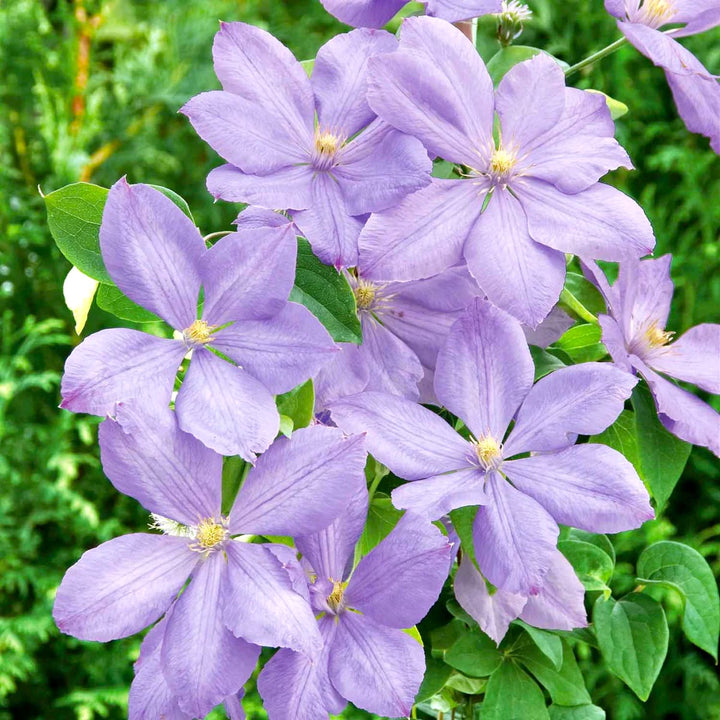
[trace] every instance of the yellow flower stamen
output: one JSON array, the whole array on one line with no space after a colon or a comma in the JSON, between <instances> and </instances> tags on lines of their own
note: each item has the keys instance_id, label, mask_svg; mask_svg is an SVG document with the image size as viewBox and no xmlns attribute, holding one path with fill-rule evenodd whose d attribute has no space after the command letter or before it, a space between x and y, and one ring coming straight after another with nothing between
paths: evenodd
<instances>
[{"instance_id":1,"label":"yellow flower stamen","mask_svg":"<svg viewBox=\"0 0 720 720\"><path fill-rule=\"evenodd\" d=\"M659 328L656 322L654 322L645 330L645 337L651 348L655 348L662 347L670 343L676 333L670 331L666 331Z\"/></svg>"},{"instance_id":2,"label":"yellow flower stamen","mask_svg":"<svg viewBox=\"0 0 720 720\"><path fill-rule=\"evenodd\" d=\"M673 0L644 0L636 20L651 27L656 28L671 21L674 15L678 12Z\"/></svg>"},{"instance_id":3,"label":"yellow flower stamen","mask_svg":"<svg viewBox=\"0 0 720 720\"><path fill-rule=\"evenodd\" d=\"M228 531L225 523L214 518L205 518L196 526L195 538L196 542L191 547L191 549L201 552L211 551L228 538Z\"/></svg>"},{"instance_id":4,"label":"yellow flower stamen","mask_svg":"<svg viewBox=\"0 0 720 720\"><path fill-rule=\"evenodd\" d=\"M217 329L217 326L212 326L203 320L195 320L188 328L184 330L183 335L185 339L189 344L196 345L205 344L210 341L212 332Z\"/></svg>"},{"instance_id":5,"label":"yellow flower stamen","mask_svg":"<svg viewBox=\"0 0 720 720\"><path fill-rule=\"evenodd\" d=\"M375 300L378 287L372 283L360 279L357 286L354 290L358 311L365 311L370 309Z\"/></svg>"},{"instance_id":6,"label":"yellow flower stamen","mask_svg":"<svg viewBox=\"0 0 720 720\"><path fill-rule=\"evenodd\" d=\"M333 581L333 589L331 593L327 598L327 604L334 613L339 608L342 602L344 591L347 584L341 581Z\"/></svg>"},{"instance_id":7,"label":"yellow flower stamen","mask_svg":"<svg viewBox=\"0 0 720 720\"><path fill-rule=\"evenodd\" d=\"M475 440L475 450L482 467L487 470L494 469L498 466L498 461L502 459L502 446L493 436L487 435Z\"/></svg>"},{"instance_id":8,"label":"yellow flower stamen","mask_svg":"<svg viewBox=\"0 0 720 720\"><path fill-rule=\"evenodd\" d=\"M517 162L517 156L515 152L504 148L502 146L494 150L491 156L489 166L489 173L496 182L504 183L508 181Z\"/></svg>"},{"instance_id":9,"label":"yellow flower stamen","mask_svg":"<svg viewBox=\"0 0 720 720\"><path fill-rule=\"evenodd\" d=\"M327 156L334 155L342 144L342 138L328 131L316 131L314 142L315 149L318 154Z\"/></svg>"}]
</instances>

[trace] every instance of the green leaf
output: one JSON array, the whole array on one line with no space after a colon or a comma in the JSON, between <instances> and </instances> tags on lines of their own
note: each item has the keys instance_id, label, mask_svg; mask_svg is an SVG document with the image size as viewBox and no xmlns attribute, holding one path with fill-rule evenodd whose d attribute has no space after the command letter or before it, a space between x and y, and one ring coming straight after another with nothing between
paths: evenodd
<instances>
[{"instance_id":1,"label":"green leaf","mask_svg":"<svg viewBox=\"0 0 720 720\"><path fill-rule=\"evenodd\" d=\"M324 264L312 253L309 243L304 238L298 238L298 249L295 284L290 296L290 300L303 304L321 321L335 341L360 344L362 340L362 332L357 313L355 298L347 279L333 268Z\"/></svg>"},{"instance_id":2,"label":"green leaf","mask_svg":"<svg viewBox=\"0 0 720 720\"><path fill-rule=\"evenodd\" d=\"M550 720L605 720L606 714L604 710L596 705L588 704L569 707L554 704L549 707Z\"/></svg>"},{"instance_id":3,"label":"green leaf","mask_svg":"<svg viewBox=\"0 0 720 720\"><path fill-rule=\"evenodd\" d=\"M611 559L614 567L616 556L614 547L607 535L592 533L575 528L567 528L566 532L560 539L577 540L589 543L604 551Z\"/></svg>"},{"instance_id":4,"label":"green leaf","mask_svg":"<svg viewBox=\"0 0 720 720\"><path fill-rule=\"evenodd\" d=\"M232 506L238 491L251 465L238 456L232 456L223 458L222 481L222 509L224 514L228 514Z\"/></svg>"},{"instance_id":5,"label":"green leaf","mask_svg":"<svg viewBox=\"0 0 720 720\"><path fill-rule=\"evenodd\" d=\"M486 677L490 675L498 668L502 661L502 655L499 651L494 641L479 629L472 628L464 633L450 648L445 654L444 660L450 666L471 677Z\"/></svg>"},{"instance_id":6,"label":"green leaf","mask_svg":"<svg viewBox=\"0 0 720 720\"><path fill-rule=\"evenodd\" d=\"M477 625L476 621L466 612L454 598L450 598L446 603L446 607L448 611L454 617L461 620L469 626L473 627Z\"/></svg>"},{"instance_id":7,"label":"green leaf","mask_svg":"<svg viewBox=\"0 0 720 720\"><path fill-rule=\"evenodd\" d=\"M632 463L638 473L641 474L635 413L629 410L623 410L614 423L600 434L589 438L589 442L604 444L620 452L626 459Z\"/></svg>"},{"instance_id":8,"label":"green leaf","mask_svg":"<svg viewBox=\"0 0 720 720\"><path fill-rule=\"evenodd\" d=\"M149 185L163 194L182 210L185 215L195 224L194 218L187 201L174 191L168 188L158 185Z\"/></svg>"},{"instance_id":9,"label":"green leaf","mask_svg":"<svg viewBox=\"0 0 720 720\"><path fill-rule=\"evenodd\" d=\"M720 598L712 569L700 553L688 546L681 543L670 541L661 541L653 544L644 550L638 561L637 571L639 577L638 582L646 584L657 584L675 589L684 598L684 609L682 627L689 640L710 654L717 661L718 639L720 632Z\"/></svg>"},{"instance_id":10,"label":"green leaf","mask_svg":"<svg viewBox=\"0 0 720 720\"><path fill-rule=\"evenodd\" d=\"M591 698L586 688L584 679L578 667L573 653L569 646L561 641L562 662L559 671L534 642L528 638L520 644L514 654L519 660L549 692L553 702L564 705L580 705L590 703Z\"/></svg>"},{"instance_id":11,"label":"green leaf","mask_svg":"<svg viewBox=\"0 0 720 720\"><path fill-rule=\"evenodd\" d=\"M160 318L153 313L141 307L128 298L113 284L100 284L97 291L96 300L98 307L112 314L121 319L138 323L163 322Z\"/></svg>"},{"instance_id":12,"label":"green leaf","mask_svg":"<svg viewBox=\"0 0 720 720\"><path fill-rule=\"evenodd\" d=\"M299 62L309 77L312 75L313 67L314 69L315 58L304 60Z\"/></svg>"},{"instance_id":13,"label":"green leaf","mask_svg":"<svg viewBox=\"0 0 720 720\"><path fill-rule=\"evenodd\" d=\"M482 707L481 716L482 720L549 720L549 716L542 691L534 681L521 669L512 662L505 662L500 667L491 677L487 685L485 697Z\"/></svg>"},{"instance_id":14,"label":"green leaf","mask_svg":"<svg viewBox=\"0 0 720 720\"><path fill-rule=\"evenodd\" d=\"M531 345L529 348L535 367L535 375L534 380L536 382L543 377L556 370L566 367L565 363L557 357L544 349Z\"/></svg>"},{"instance_id":15,"label":"green leaf","mask_svg":"<svg viewBox=\"0 0 720 720\"><path fill-rule=\"evenodd\" d=\"M279 432L286 437L290 438L293 432L294 426L292 418L282 414L280 414Z\"/></svg>"},{"instance_id":16,"label":"green leaf","mask_svg":"<svg viewBox=\"0 0 720 720\"><path fill-rule=\"evenodd\" d=\"M436 159L433 164L432 177L443 179L447 179L452 176L455 167L454 163L441 159Z\"/></svg>"},{"instance_id":17,"label":"green leaf","mask_svg":"<svg viewBox=\"0 0 720 720\"><path fill-rule=\"evenodd\" d=\"M505 74L515 65L526 60L530 59L543 51L537 48L519 45L512 45L501 49L487 62L487 69L494 84L497 85Z\"/></svg>"},{"instance_id":18,"label":"green leaf","mask_svg":"<svg viewBox=\"0 0 720 720\"><path fill-rule=\"evenodd\" d=\"M431 648L432 656L438 658L443 658L445 654L459 638L463 636L467 630L466 624L454 618L450 623L432 630L430 635L431 639Z\"/></svg>"},{"instance_id":19,"label":"green leaf","mask_svg":"<svg viewBox=\"0 0 720 720\"><path fill-rule=\"evenodd\" d=\"M606 311L606 304L604 298L594 285L583 275L575 272L569 271L566 275L564 287L589 313L596 315Z\"/></svg>"},{"instance_id":20,"label":"green leaf","mask_svg":"<svg viewBox=\"0 0 720 720\"><path fill-rule=\"evenodd\" d=\"M515 623L521 627L530 637L538 648L550 661L556 670L561 670L563 659L563 648L561 638L549 631L541 629L528 625L521 620L516 620Z\"/></svg>"},{"instance_id":21,"label":"green leaf","mask_svg":"<svg viewBox=\"0 0 720 720\"><path fill-rule=\"evenodd\" d=\"M422 646L424 645L422 637L417 627L418 626L413 626L409 628L404 628L402 631L411 637L415 640Z\"/></svg>"},{"instance_id":22,"label":"green leaf","mask_svg":"<svg viewBox=\"0 0 720 720\"><path fill-rule=\"evenodd\" d=\"M650 597L639 593L633 593L618 601L600 596L594 605L593 620L600 649L609 669L629 686L642 701L647 700L666 656L668 645L668 626L662 606Z\"/></svg>"},{"instance_id":23,"label":"green leaf","mask_svg":"<svg viewBox=\"0 0 720 720\"><path fill-rule=\"evenodd\" d=\"M415 699L415 703L419 703L429 699L440 691L445 685L453 672L452 668L445 663L432 657L426 657L426 671L421 685Z\"/></svg>"},{"instance_id":24,"label":"green leaf","mask_svg":"<svg viewBox=\"0 0 720 720\"><path fill-rule=\"evenodd\" d=\"M607 351L601 340L601 328L595 324L586 323L571 327L556 341L555 346L563 350L577 363L597 361L606 355Z\"/></svg>"},{"instance_id":25,"label":"green leaf","mask_svg":"<svg viewBox=\"0 0 720 720\"><path fill-rule=\"evenodd\" d=\"M358 550L361 557L365 556L385 538L393 529L402 515L402 511L394 507L390 498L382 493L376 493L369 506L366 524L358 544Z\"/></svg>"},{"instance_id":26,"label":"green leaf","mask_svg":"<svg viewBox=\"0 0 720 720\"><path fill-rule=\"evenodd\" d=\"M455 671L446 683L446 687L451 688L466 695L476 695L483 692L487 684L487 678L472 678Z\"/></svg>"},{"instance_id":27,"label":"green leaf","mask_svg":"<svg viewBox=\"0 0 720 720\"><path fill-rule=\"evenodd\" d=\"M634 388L631 401L636 414L636 423L640 471L640 475L648 487L656 502L658 511L662 511L684 469L692 447L691 445L677 438L666 430L659 420L652 396L646 384L642 382Z\"/></svg>"},{"instance_id":28,"label":"green leaf","mask_svg":"<svg viewBox=\"0 0 720 720\"><path fill-rule=\"evenodd\" d=\"M85 274L103 283L112 283L101 256L99 242L99 230L108 190L99 186L87 183L75 183L56 190L44 197L50 231L59 249L70 262Z\"/></svg>"},{"instance_id":29,"label":"green leaf","mask_svg":"<svg viewBox=\"0 0 720 720\"><path fill-rule=\"evenodd\" d=\"M609 96L605 93L601 91L593 89L587 89L587 92L598 94L603 96L605 100L613 120L615 120L623 116L628 113L629 109L627 105Z\"/></svg>"},{"instance_id":30,"label":"green leaf","mask_svg":"<svg viewBox=\"0 0 720 720\"><path fill-rule=\"evenodd\" d=\"M608 590L608 583L613 574L614 566L614 561L605 551L594 544L580 540L569 539L558 542L558 548L572 565L576 573L586 589L604 591Z\"/></svg>"},{"instance_id":31,"label":"green leaf","mask_svg":"<svg viewBox=\"0 0 720 720\"><path fill-rule=\"evenodd\" d=\"M478 510L478 506L466 506L450 511L449 515L453 526L459 537L462 551L469 557L477 569L479 570L474 550L473 529L474 520Z\"/></svg>"},{"instance_id":32,"label":"green leaf","mask_svg":"<svg viewBox=\"0 0 720 720\"><path fill-rule=\"evenodd\" d=\"M314 388L312 378L307 381L297 386L288 392L277 396L276 403L279 413L291 419L293 424L293 429L303 428L309 425L314 416Z\"/></svg>"}]
</instances>

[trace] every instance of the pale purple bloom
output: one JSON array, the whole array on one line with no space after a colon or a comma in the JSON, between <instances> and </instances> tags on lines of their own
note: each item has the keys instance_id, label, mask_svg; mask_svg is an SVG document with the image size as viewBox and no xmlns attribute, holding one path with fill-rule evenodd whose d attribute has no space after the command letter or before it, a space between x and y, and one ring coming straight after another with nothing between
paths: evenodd
<instances>
[{"instance_id":1,"label":"pale purple bloom","mask_svg":"<svg viewBox=\"0 0 720 720\"><path fill-rule=\"evenodd\" d=\"M534 366L519 322L484 300L476 299L451 329L446 344L437 357L435 391L442 404L465 423L473 438L467 440L433 412L402 398L368 391L330 404L333 420L347 432L366 431L368 450L399 477L415 481L397 488L392 494L394 505L437 519L457 507L479 505L473 528L476 555L480 569L492 584L511 593L530 595L539 593L555 552L559 522L593 532L614 532L634 528L653 516L647 492L632 465L617 451L600 444L574 444L578 435L598 434L616 419L637 380L610 363L583 363L552 372L533 386Z\"/></svg>"},{"instance_id":2,"label":"pale purple bloom","mask_svg":"<svg viewBox=\"0 0 720 720\"><path fill-rule=\"evenodd\" d=\"M638 0L605 0L605 6L609 13L618 19L618 28L637 49L657 66L663 68L679 113L689 130L710 138L710 145L715 152L720 154L720 86L715 75L711 74L693 54L674 39L699 33L720 25L720 2L716 0ZM670 30L662 31L665 26L673 26Z\"/></svg>"},{"instance_id":3,"label":"pale purple bloom","mask_svg":"<svg viewBox=\"0 0 720 720\"><path fill-rule=\"evenodd\" d=\"M346 24L356 27L368 27L379 28L386 24L401 8L407 4L407 0L320 0L327 11ZM455 22L470 19L488 14L501 12L501 0L421 0L426 6L426 14L451 22Z\"/></svg>"},{"instance_id":4,"label":"pale purple bloom","mask_svg":"<svg viewBox=\"0 0 720 720\"><path fill-rule=\"evenodd\" d=\"M468 555L463 555L454 579L455 596L462 607L478 624L486 634L499 644L507 631L510 622L518 617L533 626L546 629L567 630L587 626L587 618L584 603L584 588L567 559L556 549L544 578L542 587L537 594L526 594L512 593L499 588L491 595L486 582Z\"/></svg>"},{"instance_id":5,"label":"pale purple bloom","mask_svg":"<svg viewBox=\"0 0 720 720\"><path fill-rule=\"evenodd\" d=\"M268 447L279 430L279 418L273 395L286 392L316 373L337 349L323 326L304 306L286 301L294 284L297 244L292 226L237 230L207 249L198 229L170 199L147 185L129 185L123 178L109 190L100 231L101 252L109 274L125 296L164 319L179 335L172 340L129 329L105 329L86 338L68 357L62 382L63 409L112 417L117 403L136 403L145 407L168 407L177 370L186 354L192 350L192 357L175 402L180 427L217 451L227 455L239 454L249 461ZM197 313L201 286L204 294L202 313ZM217 350L232 361L217 356Z\"/></svg>"},{"instance_id":6,"label":"pale purple bloom","mask_svg":"<svg viewBox=\"0 0 720 720\"><path fill-rule=\"evenodd\" d=\"M670 269L671 255L666 255L661 258L621 263L617 282L612 287L596 265L588 266L593 279L605 297L609 314L598 316L603 331L602 340L617 365L631 373L639 373L647 382L654 397L659 419L669 432L690 443L707 447L720 457L720 415L698 397L666 379L664 375L693 384L712 394L720 394L720 325L707 323L692 327L676 340L666 328L673 291Z\"/></svg>"},{"instance_id":7,"label":"pale purple bloom","mask_svg":"<svg viewBox=\"0 0 720 720\"><path fill-rule=\"evenodd\" d=\"M200 717L230 695L238 692L256 665L260 645L283 646L311 655L321 651L321 640L307 596L297 592L286 560L274 546L234 540L239 534L292 535L319 531L339 516L364 480L365 453L362 436L346 437L338 429L319 426L299 430L290 438L280 438L262 455L247 476L227 517L221 512L222 457L179 429L172 411L167 409L159 416L118 407L119 422L108 419L100 425L101 458L105 472L117 489L135 498L153 514L154 526L164 533L123 535L85 553L67 572L57 592L53 614L59 629L80 639L104 641L133 635L171 610L164 628L159 663L169 691L183 712Z\"/></svg>"},{"instance_id":8,"label":"pale purple bloom","mask_svg":"<svg viewBox=\"0 0 720 720\"><path fill-rule=\"evenodd\" d=\"M640 206L620 191L597 180L610 170L633 165L614 137L614 125L603 97L565 86L563 71L552 58L543 54L513 67L503 78L496 92L482 59L461 32L444 21L420 17L404 21L398 52L370 59L368 101L382 119L402 131L420 138L430 153L465 167L467 178L436 180L391 208L371 216L360 238L360 259L368 280L402 281L431 276L464 260L488 299L532 327L537 326L557 301L565 279L565 252L592 259L618 259L646 254L655 245L652 229ZM500 121L500 141L492 139L495 113Z\"/></svg>"},{"instance_id":9,"label":"pale purple bloom","mask_svg":"<svg viewBox=\"0 0 720 720\"><path fill-rule=\"evenodd\" d=\"M357 239L369 212L390 207L407 194L429 183L431 163L420 142L377 120L365 99L367 61L372 56L393 52L398 45L394 37L385 31L359 30L334 37L317 52L311 80L291 52L268 32L239 22L223 23L214 41L214 68L224 90L203 93L191 99L182 109L200 136L228 163L210 172L207 189L217 198L290 211L293 219L322 261L338 266L354 266L357 261Z\"/></svg>"},{"instance_id":10,"label":"pale purple bloom","mask_svg":"<svg viewBox=\"0 0 720 720\"><path fill-rule=\"evenodd\" d=\"M421 645L401 629L413 626L423 618L437 598L448 572L451 547L444 535L427 520L406 513L391 533L352 569L354 548L363 530L368 508L368 496L365 487L354 496L345 513L322 532L297 539L296 544L311 577L310 592L315 612L321 614L319 628L325 644L319 658L311 659L290 650L280 650L265 667L257 682L270 720L319 720L341 712L348 700L358 707L383 717L408 717L425 670L424 654Z\"/></svg>"}]
</instances>

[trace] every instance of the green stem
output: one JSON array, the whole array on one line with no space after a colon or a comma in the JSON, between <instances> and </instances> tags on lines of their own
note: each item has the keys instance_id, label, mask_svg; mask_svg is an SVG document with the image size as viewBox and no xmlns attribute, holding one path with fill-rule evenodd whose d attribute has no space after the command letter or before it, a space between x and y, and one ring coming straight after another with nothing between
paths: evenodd
<instances>
[{"instance_id":1,"label":"green stem","mask_svg":"<svg viewBox=\"0 0 720 720\"><path fill-rule=\"evenodd\" d=\"M559 302L569 309L585 321L594 324L598 324L598 320L596 316L591 313L570 291L564 288L561 293Z\"/></svg>"},{"instance_id":2,"label":"green stem","mask_svg":"<svg viewBox=\"0 0 720 720\"><path fill-rule=\"evenodd\" d=\"M379 484L382 479L383 479L384 475L376 470L376 475L370 487L368 492L369 498L368 502L371 502L373 498Z\"/></svg>"},{"instance_id":3,"label":"green stem","mask_svg":"<svg viewBox=\"0 0 720 720\"><path fill-rule=\"evenodd\" d=\"M217 231L219 232L214 232L207 235L202 238L207 243L209 240L225 236L233 233L235 231Z\"/></svg>"},{"instance_id":4,"label":"green stem","mask_svg":"<svg viewBox=\"0 0 720 720\"><path fill-rule=\"evenodd\" d=\"M627 42L627 38L623 36L603 49L589 56L583 60L565 70L565 76L567 77L598 61L611 54Z\"/></svg>"}]
</instances>

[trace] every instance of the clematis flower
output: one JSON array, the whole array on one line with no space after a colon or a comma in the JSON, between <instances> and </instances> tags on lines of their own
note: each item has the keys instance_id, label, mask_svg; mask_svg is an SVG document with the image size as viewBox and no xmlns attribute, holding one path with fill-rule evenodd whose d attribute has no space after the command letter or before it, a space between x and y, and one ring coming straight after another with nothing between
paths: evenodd
<instances>
[{"instance_id":1,"label":"clematis flower","mask_svg":"<svg viewBox=\"0 0 720 720\"><path fill-rule=\"evenodd\" d=\"M114 415L117 403L135 403L147 408L169 406L177 370L187 352L193 355L175 402L180 427L218 452L228 455L238 454L250 461L268 447L279 430L279 417L272 395L286 392L316 373L337 349L322 325L305 307L287 301L295 276L296 238L291 226L239 231L220 239L209 251L193 222L169 199L147 185L129 185L123 178L110 188L100 230L100 245L105 265L114 282L127 297L164 319L178 334L173 340L130 329L106 329L87 337L68 357L62 382L62 408L101 416ZM205 295L201 314L197 312L201 285Z\"/></svg>"},{"instance_id":2,"label":"clematis flower","mask_svg":"<svg viewBox=\"0 0 720 720\"><path fill-rule=\"evenodd\" d=\"M402 7L406 5L408 0L320 0L326 10L342 22L355 27L366 27L379 28L386 24ZM427 14L451 22L466 20L488 14L501 12L501 0L423 0Z\"/></svg>"},{"instance_id":3,"label":"clematis flower","mask_svg":"<svg viewBox=\"0 0 720 720\"><path fill-rule=\"evenodd\" d=\"M346 437L337 429L318 426L296 431L291 438L280 438L261 457L246 478L227 517L221 511L222 457L179 429L172 410L156 416L118 407L119 422L108 419L101 424L99 435L103 468L116 489L135 498L153 514L154 525L162 534L136 533L115 538L87 552L67 572L56 594L53 616L60 630L83 640L106 641L135 634L167 612L158 662L168 689L181 711L195 717L205 715L213 706L239 691L256 665L260 645L285 646L312 656L321 650L321 640L308 599L295 591L286 560L273 545L240 542L235 537L250 533L260 535L296 535L320 531L342 512L364 478L365 455L362 436ZM141 679L136 692L147 699L146 680Z\"/></svg>"},{"instance_id":4,"label":"clematis flower","mask_svg":"<svg viewBox=\"0 0 720 720\"><path fill-rule=\"evenodd\" d=\"M363 487L349 504L346 512L320 533L296 539L296 543L311 576L310 592L315 612L321 615L318 625L324 642L322 653L314 660L290 650L279 650L259 675L258 687L271 720L319 720L340 713L348 700L358 707L382 717L407 717L426 670L422 646L401 628L411 628L423 618L437 598L448 573L452 546L438 529L422 518L406 514L387 537L352 569L354 548L363 530L368 508L368 491Z\"/></svg>"},{"instance_id":5,"label":"clematis flower","mask_svg":"<svg viewBox=\"0 0 720 720\"><path fill-rule=\"evenodd\" d=\"M604 0L607 11L617 19L618 27L632 45L664 71L679 113L689 130L710 138L710 145L715 152L720 154L720 86L715 75L711 74L690 51L677 42L675 38L693 35L720 25L720 4L715 0ZM668 30L661 29L668 26L675 26Z\"/></svg>"},{"instance_id":6,"label":"clematis flower","mask_svg":"<svg viewBox=\"0 0 720 720\"><path fill-rule=\"evenodd\" d=\"M578 434L595 435L609 426L620 413L637 380L609 363L585 363L557 370L533 385L533 363L519 322L484 300L476 299L450 330L446 344L438 356L434 383L437 397L449 411L461 419L473 435L468 441L436 414L405 399L369 391L330 404L333 420L347 432L366 431L368 451L398 476L413 481L393 490L393 504L436 520L457 507L479 505L473 528L475 553L481 573L495 586L514 594L536 595L541 589L554 558L559 522L593 532L615 532L635 528L654 516L647 492L632 465L619 453L606 446L592 443L574 445Z\"/></svg>"},{"instance_id":7,"label":"clematis flower","mask_svg":"<svg viewBox=\"0 0 720 720\"><path fill-rule=\"evenodd\" d=\"M368 213L390 207L407 194L424 186L430 181L431 162L419 141L377 121L365 98L367 61L370 57L395 51L398 42L387 32L359 30L333 38L317 52L311 79L289 50L269 33L245 23L223 23L214 41L214 66L224 90L203 93L193 98L181 109L198 133L228 163L210 172L207 189L217 198L288 211L321 260L336 267L357 265L357 240Z\"/></svg>"},{"instance_id":8,"label":"clematis flower","mask_svg":"<svg viewBox=\"0 0 720 720\"><path fill-rule=\"evenodd\" d=\"M368 101L379 117L400 130L420 138L430 153L466 167L464 179L438 179L389 209L372 215L360 238L360 259L367 280L400 281L429 277L464 260L484 293L492 302L531 327L537 326L559 299L565 276L565 252L592 259L618 259L646 254L654 245L653 231L641 208L629 196L597 180L609 170L633 165L613 136L614 124L602 96L565 86L563 72L551 57L542 54L514 66L501 81L496 93L483 61L459 30L440 20L422 17L404 21L398 52L370 59ZM499 141L492 139L495 114L499 117Z\"/></svg>"},{"instance_id":9,"label":"clematis flower","mask_svg":"<svg viewBox=\"0 0 720 720\"><path fill-rule=\"evenodd\" d=\"M691 383L713 394L720 394L720 325L706 323L691 328L673 342L674 332L665 330L673 292L673 285L670 275L671 255L666 255L660 258L621 263L617 282L611 287L597 265L588 266L588 273L605 297L609 314L599 316L603 342L617 365L631 373L638 373L646 380L653 395L660 420L667 430L685 441L708 448L720 457L720 415L705 402L664 377L669 377Z\"/></svg>"},{"instance_id":10,"label":"clematis flower","mask_svg":"<svg viewBox=\"0 0 720 720\"><path fill-rule=\"evenodd\" d=\"M530 625L543 629L566 630L588 626L584 602L584 588L567 559L556 549L544 578L542 588L535 594L512 593L502 589L496 589L494 593L490 594L486 581L467 555L463 555L454 579L454 592L459 603L486 634L499 644L507 632L510 622L518 617Z\"/></svg>"}]
</instances>

